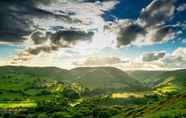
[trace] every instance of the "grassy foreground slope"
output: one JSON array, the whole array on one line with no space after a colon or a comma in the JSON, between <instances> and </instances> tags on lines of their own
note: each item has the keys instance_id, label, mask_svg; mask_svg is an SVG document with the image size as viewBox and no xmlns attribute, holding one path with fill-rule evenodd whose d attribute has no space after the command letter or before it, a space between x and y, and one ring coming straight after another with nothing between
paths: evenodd
<instances>
[{"instance_id":1,"label":"grassy foreground slope","mask_svg":"<svg viewBox=\"0 0 186 118\"><path fill-rule=\"evenodd\" d=\"M113 118L185 118L186 116L186 92L184 92L184 93L164 99L160 101L156 102L152 104L149 104L136 107L132 107L124 110L123 113L120 114L112 117Z\"/></svg>"}]
</instances>

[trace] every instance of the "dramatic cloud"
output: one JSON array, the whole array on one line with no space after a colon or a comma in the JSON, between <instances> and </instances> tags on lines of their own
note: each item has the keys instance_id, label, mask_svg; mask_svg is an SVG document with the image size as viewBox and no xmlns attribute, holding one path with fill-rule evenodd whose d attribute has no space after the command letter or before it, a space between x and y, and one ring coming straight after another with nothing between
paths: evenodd
<instances>
[{"instance_id":1,"label":"dramatic cloud","mask_svg":"<svg viewBox=\"0 0 186 118\"><path fill-rule=\"evenodd\" d=\"M150 26L164 23L167 20L174 14L175 6L174 8L173 1L171 0L154 0L154 1L141 11L140 17L139 19L142 23L142 24L146 26Z\"/></svg>"},{"instance_id":2,"label":"dramatic cloud","mask_svg":"<svg viewBox=\"0 0 186 118\"><path fill-rule=\"evenodd\" d=\"M60 26L69 31L58 31L53 35L54 39L58 43L61 38L60 34L63 35L63 39L65 43L72 40L84 40L92 36L91 30L98 31L105 30L104 28L107 23L103 19L101 16L106 11L112 9L117 2L118 4L117 0L103 0L99 1L93 0L64 1L54 0L55 1L49 0L46 1L42 0L29 0L25 1L17 0L14 1L10 0L4 0L0 2L1 6L7 6L0 8L0 14L2 14L0 29L1 36L0 41L16 42L18 41L20 42L24 40L23 36L31 33L36 30L41 29L45 30L46 33L48 29L53 28ZM129 20L127 24L125 21L124 26L119 24L118 38L117 39L119 47L123 45L128 45L134 42L139 42L143 43L150 42L159 42L163 41L168 37L174 35L175 33L172 27L168 26L155 26L166 22L174 13L174 6L172 0L153 0L147 7L142 10L140 16L137 21ZM34 33L33 39L36 44L45 42L45 37L41 36L43 34ZM89 33L86 34L81 31L68 30L71 28L78 28ZM58 28L54 30L59 30Z\"/></svg>"},{"instance_id":3,"label":"dramatic cloud","mask_svg":"<svg viewBox=\"0 0 186 118\"><path fill-rule=\"evenodd\" d=\"M91 40L93 35L94 35L94 32L90 32L82 31L78 29L74 30L76 29L62 29L55 31L51 32L47 31L47 32L38 31L34 32L30 35L30 39L33 43L33 44L37 45L41 45L46 43L47 41L51 43L51 45L55 45L59 47L70 47L70 44L74 44L79 41L88 41L86 40L90 41Z\"/></svg>"},{"instance_id":4,"label":"dramatic cloud","mask_svg":"<svg viewBox=\"0 0 186 118\"><path fill-rule=\"evenodd\" d=\"M30 37L30 39L34 44L39 45L37 44L41 44L45 42L46 42L47 39L46 34L45 32L40 31L36 31L32 33L31 32L29 39Z\"/></svg>"},{"instance_id":5,"label":"dramatic cloud","mask_svg":"<svg viewBox=\"0 0 186 118\"><path fill-rule=\"evenodd\" d=\"M161 59L167 54L164 52L153 52L149 53L145 53L143 56L143 61L148 62L152 61L156 61Z\"/></svg>"},{"instance_id":6,"label":"dramatic cloud","mask_svg":"<svg viewBox=\"0 0 186 118\"><path fill-rule=\"evenodd\" d=\"M32 57L33 59L35 55L38 55L43 52L45 53L47 53L45 52L50 53L57 50L58 48L54 46L40 46L33 48L29 48L17 54L15 58L10 62L13 64L20 64L26 61L32 60Z\"/></svg>"},{"instance_id":7,"label":"dramatic cloud","mask_svg":"<svg viewBox=\"0 0 186 118\"><path fill-rule=\"evenodd\" d=\"M10 64L13 65L31 66L50 66L63 67L59 64L54 63L57 61L55 59L60 57L56 56L59 54L57 52L49 53L40 53L37 55L33 56L28 53L29 52L23 52L25 53L20 53L19 56L16 56L18 57L13 60L15 61L11 61Z\"/></svg>"},{"instance_id":8,"label":"dramatic cloud","mask_svg":"<svg viewBox=\"0 0 186 118\"><path fill-rule=\"evenodd\" d=\"M59 44L64 41L68 42L74 42L82 40L91 40L91 39L94 34L93 32L88 32L82 31L78 30L80 31L72 30L64 30L60 31L57 31L57 32L53 34L52 33L50 38L54 44ZM63 41L61 41L62 39Z\"/></svg>"},{"instance_id":9,"label":"dramatic cloud","mask_svg":"<svg viewBox=\"0 0 186 118\"><path fill-rule=\"evenodd\" d=\"M0 22L0 43L22 43L25 47L25 49L18 53L18 54L13 61L13 63L31 60L34 56L44 52L45 53L52 53L56 51L60 48L74 47L77 44L84 42L88 42L92 41L92 38L96 32L103 32L105 22L101 16L101 14L104 14L104 11L108 10L114 7L117 2L114 0L103 0L99 2L94 1L90 0L74 0L69 1L63 0L28 0L24 1L20 0L0 0L0 13L1 17Z\"/></svg>"},{"instance_id":10,"label":"dramatic cloud","mask_svg":"<svg viewBox=\"0 0 186 118\"><path fill-rule=\"evenodd\" d=\"M177 31L173 28L175 27L169 26L160 26L162 27L158 27L156 30L156 33L154 35L154 40L151 40L155 42L162 41L162 42L165 41L170 40L175 34L176 36L175 32Z\"/></svg>"},{"instance_id":11,"label":"dramatic cloud","mask_svg":"<svg viewBox=\"0 0 186 118\"><path fill-rule=\"evenodd\" d=\"M128 23L125 25L121 27L120 28L120 29L117 40L118 40L118 46L123 45L127 45L129 44L137 38L138 34L142 34L143 36L144 32L144 29L139 25L135 23L131 22L128 24Z\"/></svg>"},{"instance_id":12,"label":"dramatic cloud","mask_svg":"<svg viewBox=\"0 0 186 118\"><path fill-rule=\"evenodd\" d=\"M154 28L148 28L146 29L146 33L143 35L138 35L138 36L135 41L134 44L138 45L151 44L160 43L164 43L168 41L173 39L181 33L178 30L177 32L178 27L177 26L173 26L163 25L165 26L161 26Z\"/></svg>"},{"instance_id":13,"label":"dramatic cloud","mask_svg":"<svg viewBox=\"0 0 186 118\"><path fill-rule=\"evenodd\" d=\"M1 0L0 3L0 13L1 17L0 22L0 41L7 42L13 42L22 41L24 40L23 36L28 35L35 30L39 29L43 29L47 30L48 28L57 26L72 27L78 27L82 28L87 27L89 28L93 26L87 26L85 25L90 25L90 23L96 21L93 19L97 19L97 21L102 18L99 15L103 14L105 9L106 10L110 9L115 5L115 1L109 1L105 0L103 1L98 5L92 1L88 1L84 2L81 0L77 1L77 0L66 2L65 3L66 0L62 1L58 0L24 0L26 1L18 0Z\"/></svg>"},{"instance_id":14,"label":"dramatic cloud","mask_svg":"<svg viewBox=\"0 0 186 118\"><path fill-rule=\"evenodd\" d=\"M0 37L0 41L12 42L16 42L18 40L22 39L23 36L27 35L32 31L35 26L33 25L35 25L33 21L34 18L40 19L40 18L44 19L50 17L54 18L55 20L56 15L47 11L42 10L37 7L37 4L42 4L46 2L43 0L28 0L24 1L20 0L1 0L0 3L1 7L0 8L0 13L1 17L0 22L0 31L1 35ZM59 15L58 15L59 17L57 18L64 18L63 16ZM46 3L49 3L47 0ZM11 40L7 40L11 38Z\"/></svg>"},{"instance_id":15,"label":"dramatic cloud","mask_svg":"<svg viewBox=\"0 0 186 118\"><path fill-rule=\"evenodd\" d=\"M147 44L160 43L165 42L174 38L178 34L177 29L181 26L169 25L164 24L171 19L170 18L174 15L175 8L172 0L153 0L146 8L142 9L140 16L136 21L134 20L126 20L122 22L118 22L118 28L120 28L117 39L118 41L118 46L126 45L131 44L140 45Z\"/></svg>"},{"instance_id":16,"label":"dramatic cloud","mask_svg":"<svg viewBox=\"0 0 186 118\"><path fill-rule=\"evenodd\" d=\"M141 26L142 25L135 23L135 24L133 23L126 26L125 24L123 27L120 27L120 31L119 31L117 39L118 43L118 46L123 46L131 44L138 45L152 44L157 43L162 43L172 39L176 37L180 33L176 30L179 29L178 26L173 26L165 25L154 27L155 28L147 27L145 28Z\"/></svg>"},{"instance_id":17,"label":"dramatic cloud","mask_svg":"<svg viewBox=\"0 0 186 118\"><path fill-rule=\"evenodd\" d=\"M0 45L18 45L22 47L11 57L15 57L9 62L14 65L49 65L61 67L63 64L70 65L81 66L85 65L94 66L109 66L120 67L123 69L146 69L148 68L157 69L169 67L175 68L176 67L186 67L185 62L185 48L179 48L171 54L160 52L145 53L141 59L141 54L146 50L143 46L148 44L150 51L151 45L153 49L154 44L162 45L166 42L172 39L177 43L178 36L186 30L185 25L185 20L184 22L176 20L182 18L179 14L185 12L185 4L176 4L176 0L151 0L150 4L146 6L139 5L141 10L134 14L135 18L131 17L127 19L128 15L120 17L118 13L123 11L118 10L116 14L111 11L109 11L118 6L115 4L120 4L121 0L0 0ZM115 19L115 21L106 21L107 13L111 16L115 17L115 15L119 17ZM94 56L92 58L91 55L99 55L100 52L108 56L103 57ZM129 53L133 52L133 48L140 49L136 54L129 54ZM169 43L166 43L167 47L162 49L168 50ZM128 7L127 3L131 1L127 1L123 7ZM129 60L123 61L124 55ZM107 57L112 54L118 57ZM140 60L136 60L136 57L138 59L137 54L140 56ZM75 61L80 59L81 63ZM10 49L5 49L5 53ZM182 45L185 42L184 39ZM135 56L134 58L129 58Z\"/></svg>"},{"instance_id":18,"label":"dramatic cloud","mask_svg":"<svg viewBox=\"0 0 186 118\"><path fill-rule=\"evenodd\" d=\"M42 53L51 53L57 51L58 51L59 48L66 47L70 47L74 45L80 41L84 40L88 40L89 41L93 35L93 33L91 32L87 32L87 33L82 31L68 30L62 30L64 31L59 31L52 33L53 32L48 32L46 33L37 31L31 34L31 35L29 39L31 40L28 42L30 47L21 52L15 57L11 63L15 64L18 63L25 61L31 60L34 56L39 54Z\"/></svg>"}]
</instances>

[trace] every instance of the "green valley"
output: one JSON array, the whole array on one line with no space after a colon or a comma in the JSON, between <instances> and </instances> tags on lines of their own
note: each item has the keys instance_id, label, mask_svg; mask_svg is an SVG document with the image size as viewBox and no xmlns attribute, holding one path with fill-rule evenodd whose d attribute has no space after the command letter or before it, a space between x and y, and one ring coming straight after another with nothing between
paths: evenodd
<instances>
[{"instance_id":1,"label":"green valley","mask_svg":"<svg viewBox=\"0 0 186 118\"><path fill-rule=\"evenodd\" d=\"M5 66L0 68L0 118L137 118L135 117L144 118L182 118L186 117L186 70L160 71L124 71L111 67L82 67L69 70L65 70L54 67L27 67Z\"/></svg>"}]
</instances>

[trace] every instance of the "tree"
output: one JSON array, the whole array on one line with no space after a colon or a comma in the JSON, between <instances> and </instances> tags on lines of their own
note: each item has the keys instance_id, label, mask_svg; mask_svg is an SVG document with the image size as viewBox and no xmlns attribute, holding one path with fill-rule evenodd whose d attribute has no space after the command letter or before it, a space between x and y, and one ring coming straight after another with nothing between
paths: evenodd
<instances>
[{"instance_id":1,"label":"tree","mask_svg":"<svg viewBox=\"0 0 186 118\"><path fill-rule=\"evenodd\" d=\"M39 114L37 118L49 118L47 114L46 113L43 113Z\"/></svg>"},{"instance_id":2,"label":"tree","mask_svg":"<svg viewBox=\"0 0 186 118\"><path fill-rule=\"evenodd\" d=\"M63 92L64 97L66 97L70 99L78 99L80 97L79 93L75 92L73 89L69 88L65 88Z\"/></svg>"}]
</instances>

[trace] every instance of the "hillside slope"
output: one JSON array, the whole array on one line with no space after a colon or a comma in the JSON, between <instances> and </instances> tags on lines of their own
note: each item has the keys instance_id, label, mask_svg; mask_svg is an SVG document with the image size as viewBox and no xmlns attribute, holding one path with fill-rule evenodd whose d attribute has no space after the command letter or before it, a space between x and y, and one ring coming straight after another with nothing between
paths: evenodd
<instances>
[{"instance_id":1,"label":"hillside slope","mask_svg":"<svg viewBox=\"0 0 186 118\"><path fill-rule=\"evenodd\" d=\"M28 79L28 81L34 79L48 80L55 81L59 81L65 83L79 83L83 85L81 86L91 89L101 89L109 91L118 91L139 90L143 90L147 88L152 89L159 89L175 88L179 90L185 89L186 85L186 70L166 71L127 71L125 72L116 68L110 67L83 67L77 68L70 70L66 70L54 67L23 67L7 66L3 66L5 67L0 67L0 80L2 84L5 80L5 79L12 78L16 78L20 80L23 80Z\"/></svg>"},{"instance_id":2,"label":"hillside slope","mask_svg":"<svg viewBox=\"0 0 186 118\"><path fill-rule=\"evenodd\" d=\"M129 108L125 110L119 115L117 115L111 118L185 118L186 116L186 92L184 92L184 93L173 96L163 100L157 102L152 104L142 105L144 106L139 106L131 108Z\"/></svg>"},{"instance_id":3,"label":"hillside slope","mask_svg":"<svg viewBox=\"0 0 186 118\"><path fill-rule=\"evenodd\" d=\"M144 88L143 84L142 84L137 80L131 77L126 73L125 72L115 68L111 67L93 67L95 68L88 67L84 67L82 68L78 68L71 70L71 74L77 77L77 79L73 81L76 82L78 82L82 84L84 86L93 89L102 89L119 90L138 90Z\"/></svg>"},{"instance_id":4,"label":"hillside slope","mask_svg":"<svg viewBox=\"0 0 186 118\"><path fill-rule=\"evenodd\" d=\"M146 85L148 85L146 86L150 88L154 88L170 85L177 87L181 89L185 89L186 85L186 70L176 70L172 71L129 71L127 72L129 75L130 76L145 84Z\"/></svg>"},{"instance_id":5,"label":"hillside slope","mask_svg":"<svg viewBox=\"0 0 186 118\"><path fill-rule=\"evenodd\" d=\"M16 66L3 66L5 67L0 67L0 76L6 77L11 76L18 77L20 78L25 76L26 77L37 77L43 79L60 80L65 80L70 79L72 78L69 72L67 71L69 70L66 70L54 67L32 67Z\"/></svg>"}]
</instances>

